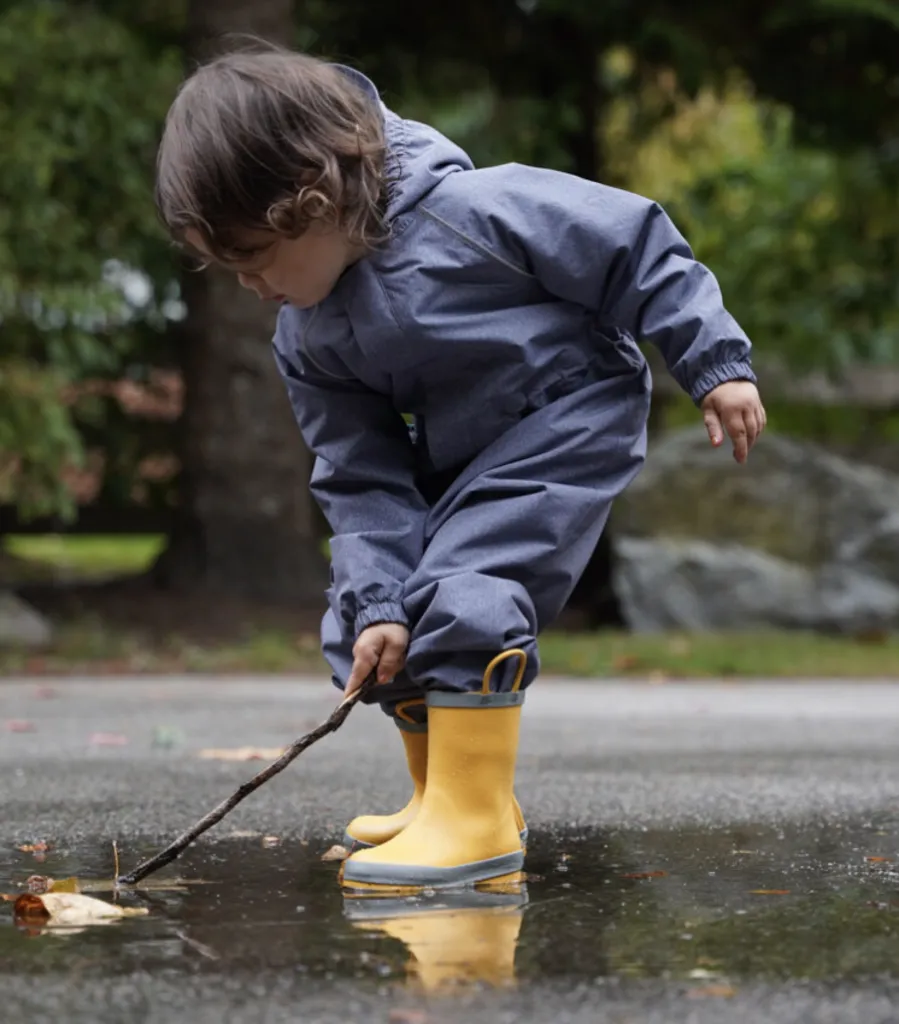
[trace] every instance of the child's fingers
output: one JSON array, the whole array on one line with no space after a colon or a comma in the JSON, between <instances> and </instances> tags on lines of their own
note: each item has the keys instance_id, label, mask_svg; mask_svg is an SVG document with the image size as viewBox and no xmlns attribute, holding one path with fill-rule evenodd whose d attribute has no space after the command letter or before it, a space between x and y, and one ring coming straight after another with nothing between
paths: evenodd
<instances>
[{"instance_id":1,"label":"child's fingers","mask_svg":"<svg viewBox=\"0 0 899 1024\"><path fill-rule=\"evenodd\" d=\"M363 682L379 663L380 647L372 642L357 643L354 649L354 663L345 690L345 696L349 697L361 686Z\"/></svg>"},{"instance_id":2,"label":"child's fingers","mask_svg":"<svg viewBox=\"0 0 899 1024\"><path fill-rule=\"evenodd\" d=\"M390 639L386 642L378 663L378 683L385 683L391 681L403 668L405 661L406 646L404 642Z\"/></svg>"},{"instance_id":3,"label":"child's fingers","mask_svg":"<svg viewBox=\"0 0 899 1024\"><path fill-rule=\"evenodd\" d=\"M711 443L717 447L723 442L723 434L721 422L716 412L713 408L709 407L704 410L703 418Z\"/></svg>"},{"instance_id":4,"label":"child's fingers","mask_svg":"<svg viewBox=\"0 0 899 1024\"><path fill-rule=\"evenodd\" d=\"M731 410L727 415L725 422L727 433L733 444L734 457L739 464L745 463L751 445L750 434L742 409ZM753 429L753 441L755 433Z\"/></svg>"}]
</instances>

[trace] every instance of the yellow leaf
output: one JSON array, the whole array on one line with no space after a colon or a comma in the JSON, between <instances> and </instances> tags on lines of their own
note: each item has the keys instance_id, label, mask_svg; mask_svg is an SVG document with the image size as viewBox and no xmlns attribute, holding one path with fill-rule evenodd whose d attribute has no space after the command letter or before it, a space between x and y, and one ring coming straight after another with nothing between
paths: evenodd
<instances>
[{"instance_id":1,"label":"yellow leaf","mask_svg":"<svg viewBox=\"0 0 899 1024\"><path fill-rule=\"evenodd\" d=\"M28 877L25 884L28 892L32 894L39 895L50 892L57 892L78 893L83 889L77 878L73 877L58 880L48 876L33 875Z\"/></svg>"},{"instance_id":2,"label":"yellow leaf","mask_svg":"<svg viewBox=\"0 0 899 1024\"><path fill-rule=\"evenodd\" d=\"M722 998L732 998L737 994L737 990L731 986L727 985L710 985L706 986L693 988L687 991L687 996L691 998L715 997Z\"/></svg>"},{"instance_id":3,"label":"yellow leaf","mask_svg":"<svg viewBox=\"0 0 899 1024\"><path fill-rule=\"evenodd\" d=\"M284 753L284 748L261 748L249 746L237 748L207 748L200 751L198 755L201 759L209 759L227 761L237 761L242 762L256 760L263 760L274 761Z\"/></svg>"},{"instance_id":4,"label":"yellow leaf","mask_svg":"<svg viewBox=\"0 0 899 1024\"><path fill-rule=\"evenodd\" d=\"M76 893L80 892L80 887L77 878L71 877L65 879L55 880L51 880L49 892L54 893Z\"/></svg>"},{"instance_id":5,"label":"yellow leaf","mask_svg":"<svg viewBox=\"0 0 899 1024\"><path fill-rule=\"evenodd\" d=\"M106 903L100 900L76 893L50 892L42 895L22 894L15 901L13 910L16 921L25 924L64 927L76 927L129 917L146 915L148 911L144 908L128 908Z\"/></svg>"},{"instance_id":6,"label":"yellow leaf","mask_svg":"<svg viewBox=\"0 0 899 1024\"><path fill-rule=\"evenodd\" d=\"M390 1011L388 1015L388 1020L389 1024L429 1024L431 1017L426 1013L421 1011L402 1009L397 1008Z\"/></svg>"},{"instance_id":7,"label":"yellow leaf","mask_svg":"<svg viewBox=\"0 0 899 1024\"><path fill-rule=\"evenodd\" d=\"M341 845L334 845L322 855L321 860L326 862L331 861L343 861L350 855L350 851Z\"/></svg>"},{"instance_id":8,"label":"yellow leaf","mask_svg":"<svg viewBox=\"0 0 899 1024\"><path fill-rule=\"evenodd\" d=\"M755 890L750 890L750 894L765 895L786 895L790 893L790 890L770 889L759 889Z\"/></svg>"},{"instance_id":9,"label":"yellow leaf","mask_svg":"<svg viewBox=\"0 0 899 1024\"><path fill-rule=\"evenodd\" d=\"M50 849L49 844L44 841L40 841L36 843L22 845L17 848L24 853L43 853Z\"/></svg>"}]
</instances>

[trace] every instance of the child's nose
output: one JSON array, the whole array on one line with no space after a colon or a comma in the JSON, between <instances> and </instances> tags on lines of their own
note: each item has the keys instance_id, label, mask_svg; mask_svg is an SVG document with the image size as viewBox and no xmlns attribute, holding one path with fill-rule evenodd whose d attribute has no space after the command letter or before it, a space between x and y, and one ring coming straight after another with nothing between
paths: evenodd
<instances>
[{"instance_id":1,"label":"child's nose","mask_svg":"<svg viewBox=\"0 0 899 1024\"><path fill-rule=\"evenodd\" d=\"M248 275L239 272L237 275L240 285L247 289L253 290L258 292Z\"/></svg>"}]
</instances>

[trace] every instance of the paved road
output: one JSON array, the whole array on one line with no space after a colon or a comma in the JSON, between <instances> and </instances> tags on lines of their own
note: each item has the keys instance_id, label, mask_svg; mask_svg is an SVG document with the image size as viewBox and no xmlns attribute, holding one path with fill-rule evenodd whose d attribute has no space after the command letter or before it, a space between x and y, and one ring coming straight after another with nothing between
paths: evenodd
<instances>
[{"instance_id":1,"label":"paved road","mask_svg":"<svg viewBox=\"0 0 899 1024\"><path fill-rule=\"evenodd\" d=\"M527 906L471 906L448 915L426 899L403 910L344 902L322 854L357 810L397 804L406 793L394 728L374 709L357 709L344 727L247 800L176 867L185 878L203 881L183 891L144 894L150 916L73 935L22 933L0 915L0 1020L122 1022L372 1022L513 1021L770 1022L899 1021L899 925L893 857L899 866L899 686L892 684L643 685L545 680L531 691L525 710L518 791L535 837L529 852ZM113 838L127 866L184 828L260 766L199 759L202 748L277 747L328 716L335 699L327 684L310 680L168 678L132 680L3 681L0 690L0 890L18 890L30 873L109 879ZM44 863L15 848L39 838L54 846Z\"/></svg>"}]
</instances>

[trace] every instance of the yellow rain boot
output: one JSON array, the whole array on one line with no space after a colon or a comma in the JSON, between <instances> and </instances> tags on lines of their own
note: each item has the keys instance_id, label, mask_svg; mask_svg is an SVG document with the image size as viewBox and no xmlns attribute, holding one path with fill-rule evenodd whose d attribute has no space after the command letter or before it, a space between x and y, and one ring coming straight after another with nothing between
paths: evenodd
<instances>
[{"instance_id":1,"label":"yellow rain boot","mask_svg":"<svg viewBox=\"0 0 899 1024\"><path fill-rule=\"evenodd\" d=\"M377 847L354 852L341 866L340 882L349 889L395 891L455 887L489 883L496 886L520 880L524 859L513 800L513 792L523 694L518 690L527 664L527 654L518 649L503 652L488 665L480 692L461 693L434 691L428 693L428 772L424 796L414 820L397 836ZM511 692L494 693L489 688L494 667L511 657L519 658L519 667Z\"/></svg>"},{"instance_id":2,"label":"yellow rain boot","mask_svg":"<svg viewBox=\"0 0 899 1024\"><path fill-rule=\"evenodd\" d=\"M455 900L433 899L411 907L407 900L366 899L354 900L346 912L354 926L364 931L379 933L404 942L409 954L406 969L409 985L431 995L453 995L472 987L488 986L502 988L516 985L515 954L527 899L526 892L502 895L477 892L450 894ZM463 903L457 902L460 896L467 900Z\"/></svg>"},{"instance_id":3,"label":"yellow rain boot","mask_svg":"<svg viewBox=\"0 0 899 1024\"><path fill-rule=\"evenodd\" d=\"M424 793L427 770L428 746L427 723L414 720L407 711L410 706L424 707L424 698L416 700L403 702L397 705L394 711L394 720L400 731L405 749L407 764L414 788L411 799L401 811L388 815L365 815L356 817L347 827L344 836L344 846L350 849L363 849L379 845L391 839L404 829L414 818L418 811Z\"/></svg>"},{"instance_id":4,"label":"yellow rain boot","mask_svg":"<svg viewBox=\"0 0 899 1024\"><path fill-rule=\"evenodd\" d=\"M425 788L427 772L427 753L428 747L427 722L417 720L409 714L409 707L424 707L424 698L398 704L394 710L394 720L401 733L406 755L407 764L414 788L411 799L399 812L387 815L361 815L352 820L345 830L342 844L349 850L364 849L379 845L393 838L409 824L417 814ZM520 806L513 794L513 805L522 848L526 851L528 832Z\"/></svg>"}]
</instances>

